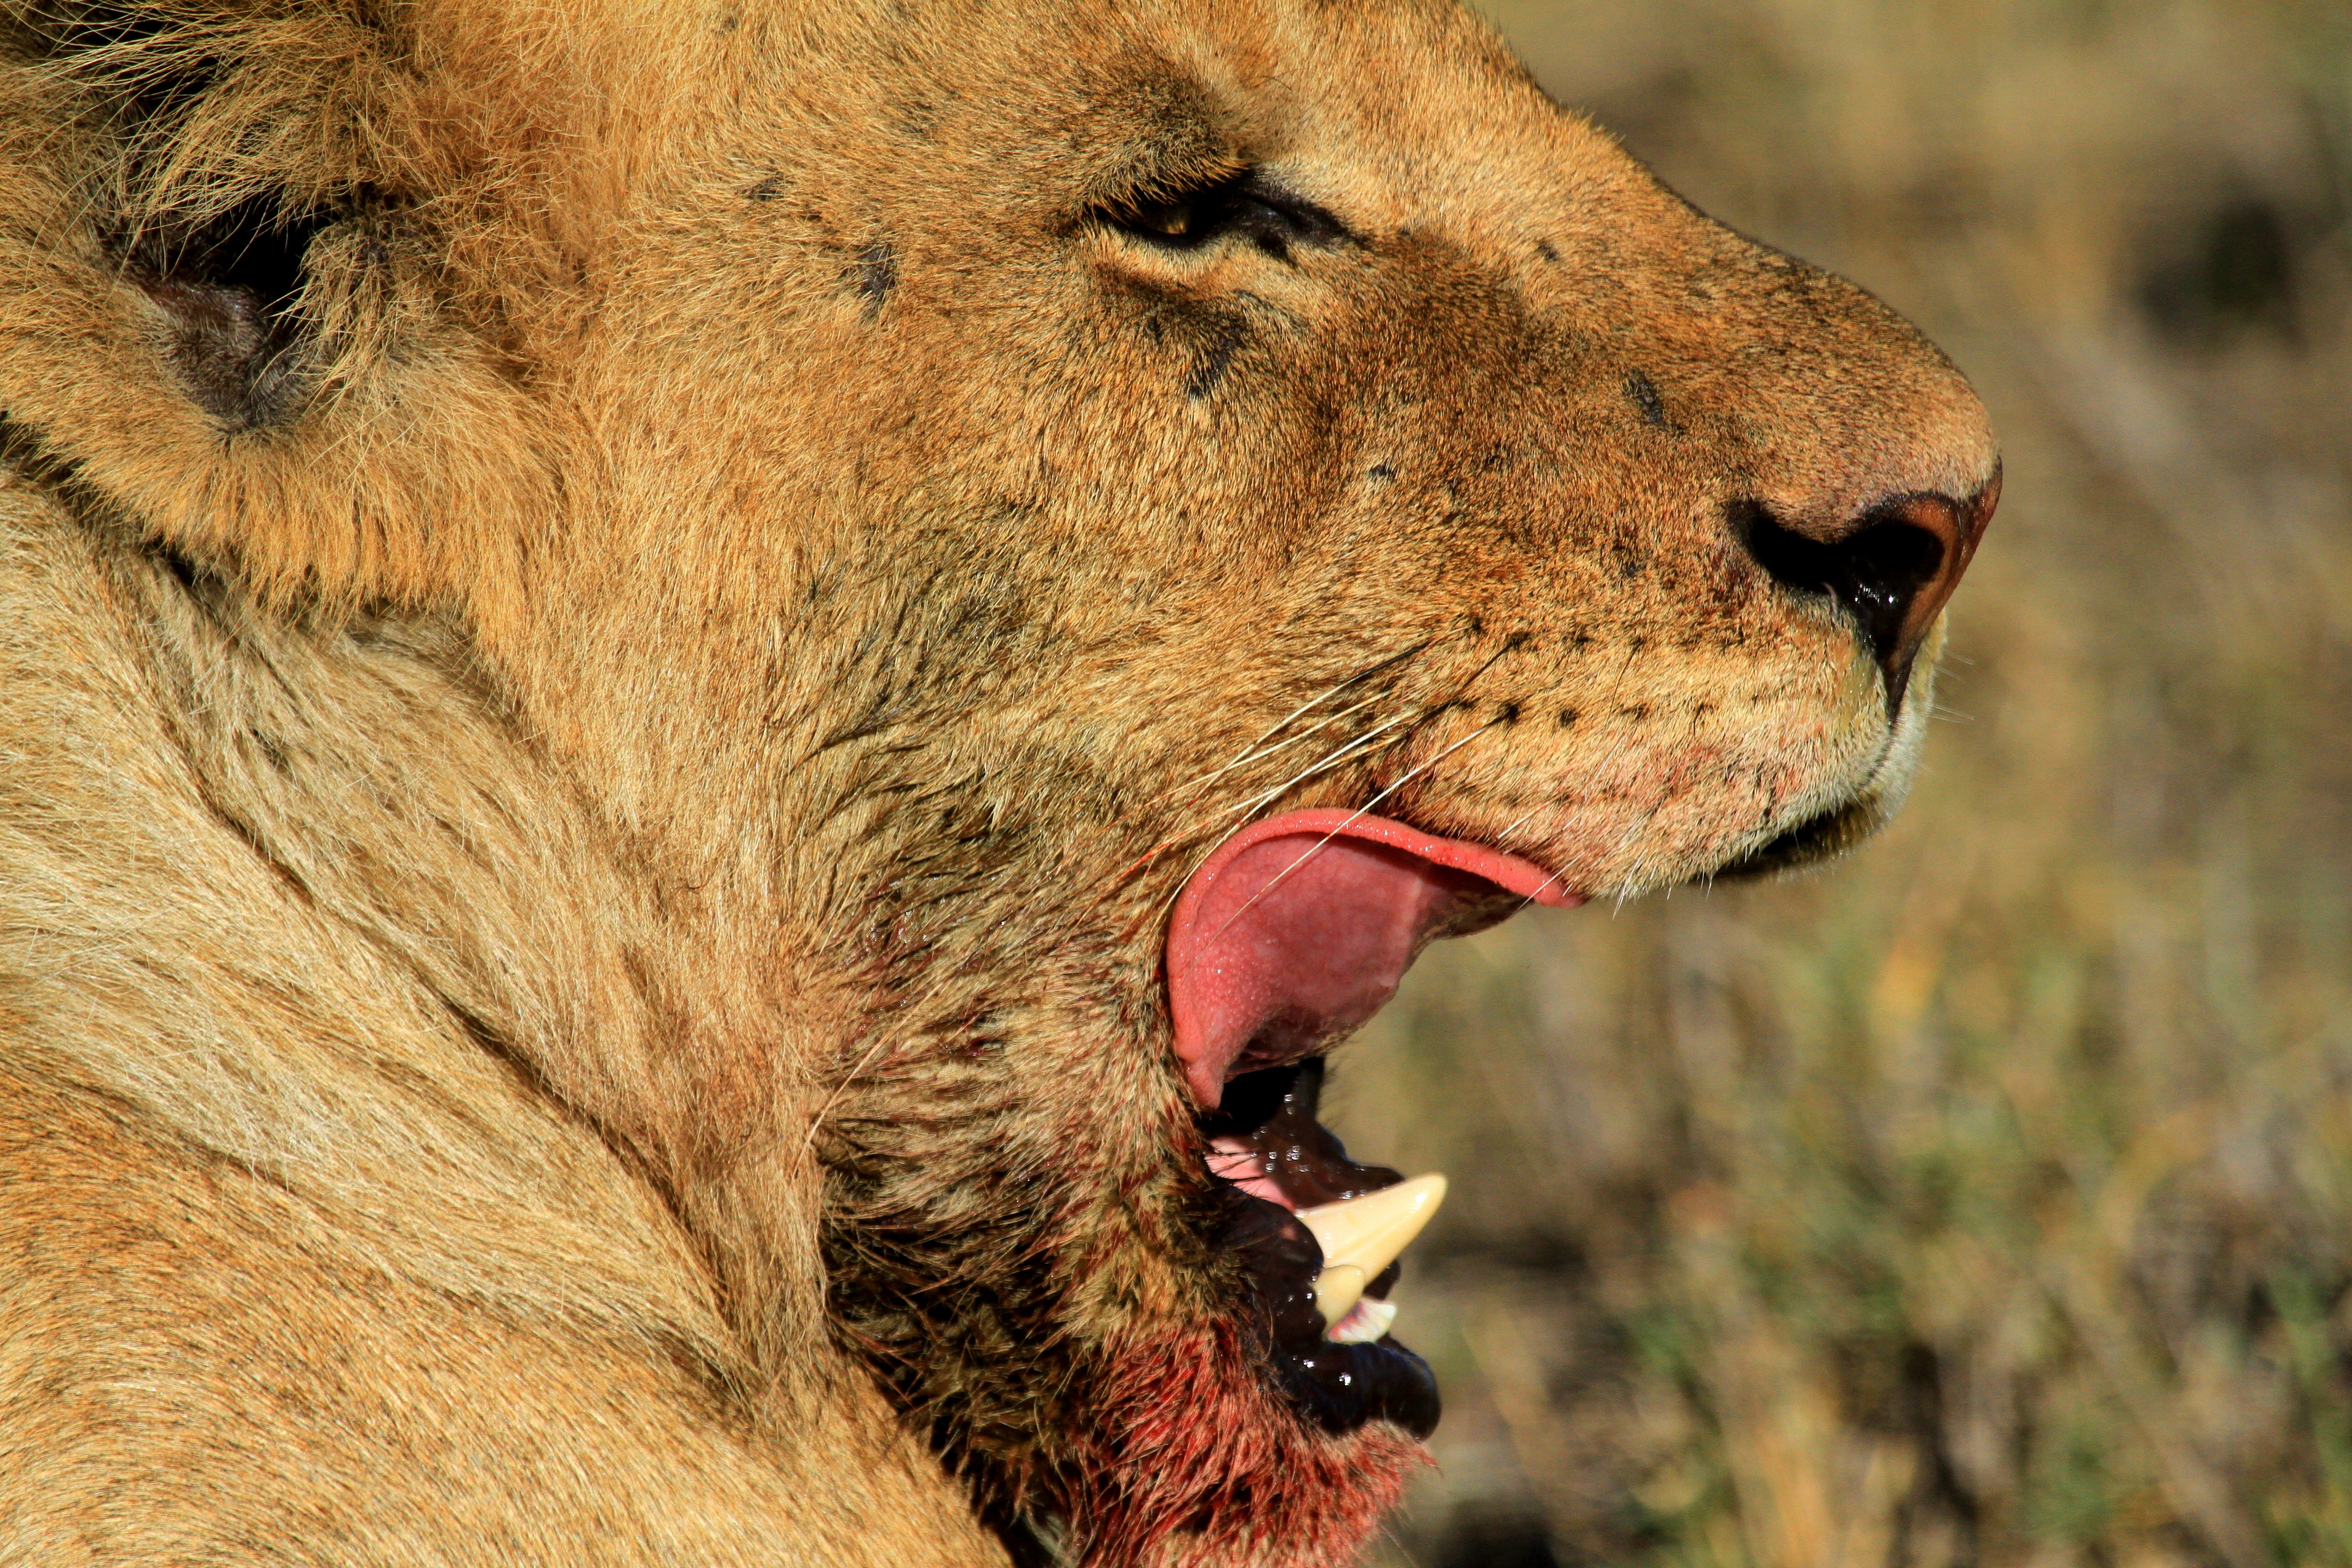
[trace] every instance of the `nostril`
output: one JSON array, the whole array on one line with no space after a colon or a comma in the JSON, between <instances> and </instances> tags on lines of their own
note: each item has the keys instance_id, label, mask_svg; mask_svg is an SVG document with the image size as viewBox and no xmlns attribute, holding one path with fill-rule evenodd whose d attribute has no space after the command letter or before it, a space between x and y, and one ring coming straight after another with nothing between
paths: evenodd
<instances>
[{"instance_id":1,"label":"nostril","mask_svg":"<svg viewBox=\"0 0 2352 1568\"><path fill-rule=\"evenodd\" d=\"M1818 540L1782 524L1760 500L1738 500L1727 506L1727 521L1759 566L1782 585L1802 594L1825 595L1845 608L1887 678L1890 709L1898 703L1910 658L1941 600L1950 546L1936 530L1913 520L1924 510L1919 499L1908 499L1873 509L1851 531L1832 541Z\"/></svg>"}]
</instances>

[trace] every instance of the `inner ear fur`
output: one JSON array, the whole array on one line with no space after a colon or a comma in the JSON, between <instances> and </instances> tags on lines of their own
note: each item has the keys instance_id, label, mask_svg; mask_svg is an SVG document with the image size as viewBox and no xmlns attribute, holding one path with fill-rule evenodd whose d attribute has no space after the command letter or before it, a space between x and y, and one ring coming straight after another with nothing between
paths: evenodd
<instances>
[{"instance_id":1,"label":"inner ear fur","mask_svg":"<svg viewBox=\"0 0 2352 1568\"><path fill-rule=\"evenodd\" d=\"M531 391L530 343L551 341L545 318L578 295L563 236L529 232L549 172L541 157L568 97L549 26L511 28L481 4L109 5L0 4L0 407L13 452L27 452L129 526L278 599L319 605L463 603L488 620L515 613L524 531L555 520L558 433Z\"/></svg>"}]
</instances>

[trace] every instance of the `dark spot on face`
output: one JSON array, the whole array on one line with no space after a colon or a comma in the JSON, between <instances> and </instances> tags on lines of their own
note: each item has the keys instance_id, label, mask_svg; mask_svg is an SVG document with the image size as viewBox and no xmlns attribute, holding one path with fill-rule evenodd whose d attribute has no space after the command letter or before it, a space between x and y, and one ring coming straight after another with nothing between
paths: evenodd
<instances>
[{"instance_id":1,"label":"dark spot on face","mask_svg":"<svg viewBox=\"0 0 2352 1568\"><path fill-rule=\"evenodd\" d=\"M1650 715L1650 708L1645 704L1635 704L1620 708L1619 712L1621 717L1636 721L1646 721Z\"/></svg>"},{"instance_id":2,"label":"dark spot on face","mask_svg":"<svg viewBox=\"0 0 2352 1568\"><path fill-rule=\"evenodd\" d=\"M1367 477L1375 481L1384 483L1391 481L1395 478L1395 469L1390 463L1381 462L1374 465L1369 469Z\"/></svg>"},{"instance_id":3,"label":"dark spot on face","mask_svg":"<svg viewBox=\"0 0 2352 1568\"><path fill-rule=\"evenodd\" d=\"M1645 422L1654 427L1665 428L1667 422L1664 402L1656 385L1645 374L1637 370L1628 374L1624 382L1624 395L1638 409Z\"/></svg>"},{"instance_id":4,"label":"dark spot on face","mask_svg":"<svg viewBox=\"0 0 2352 1568\"><path fill-rule=\"evenodd\" d=\"M1536 249L1545 262L1556 264L1559 261L1559 253L1549 240L1538 240L1536 244Z\"/></svg>"},{"instance_id":5,"label":"dark spot on face","mask_svg":"<svg viewBox=\"0 0 2352 1568\"><path fill-rule=\"evenodd\" d=\"M910 140L922 141L930 139L938 119L938 108L927 99L917 98L908 101L902 107L898 116L899 130Z\"/></svg>"},{"instance_id":6,"label":"dark spot on face","mask_svg":"<svg viewBox=\"0 0 2352 1568\"><path fill-rule=\"evenodd\" d=\"M1571 709L1562 709L1558 715L1558 722L1561 728L1570 728L1577 722L1579 716L1578 710Z\"/></svg>"},{"instance_id":7,"label":"dark spot on face","mask_svg":"<svg viewBox=\"0 0 2352 1568\"><path fill-rule=\"evenodd\" d=\"M740 15L731 12L722 15L718 26L718 31L722 36L734 34L740 28Z\"/></svg>"},{"instance_id":8,"label":"dark spot on face","mask_svg":"<svg viewBox=\"0 0 2352 1568\"><path fill-rule=\"evenodd\" d=\"M1196 362L1186 384L1187 396L1195 403L1204 398L1223 380L1234 356L1247 341L1247 330L1238 319L1229 319L1224 322Z\"/></svg>"},{"instance_id":9,"label":"dark spot on face","mask_svg":"<svg viewBox=\"0 0 2352 1568\"><path fill-rule=\"evenodd\" d=\"M887 243L876 242L861 253L852 272L856 290L865 300L865 314L868 321L877 316L898 280L894 255Z\"/></svg>"},{"instance_id":10,"label":"dark spot on face","mask_svg":"<svg viewBox=\"0 0 2352 1568\"><path fill-rule=\"evenodd\" d=\"M1516 724L1520 716L1520 705L1516 702L1504 702L1497 705L1495 722L1505 725Z\"/></svg>"},{"instance_id":11,"label":"dark spot on face","mask_svg":"<svg viewBox=\"0 0 2352 1568\"><path fill-rule=\"evenodd\" d=\"M782 195L784 187L782 176L772 174L760 180L748 188L744 194L749 200L759 203L773 202ZM817 215L810 214L810 219L814 222Z\"/></svg>"}]
</instances>

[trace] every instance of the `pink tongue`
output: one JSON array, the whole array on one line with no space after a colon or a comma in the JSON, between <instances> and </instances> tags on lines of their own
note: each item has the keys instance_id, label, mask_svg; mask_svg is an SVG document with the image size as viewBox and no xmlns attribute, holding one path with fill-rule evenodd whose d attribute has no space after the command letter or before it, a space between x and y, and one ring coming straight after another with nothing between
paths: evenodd
<instances>
[{"instance_id":1,"label":"pink tongue","mask_svg":"<svg viewBox=\"0 0 2352 1568\"><path fill-rule=\"evenodd\" d=\"M1307 1057L1366 1020L1389 999L1418 951L1432 938L1483 928L1531 900L1553 906L1580 902L1533 863L1478 845L1428 836L1388 819L1325 809L1297 812L1254 825L1226 842L1188 882L1177 904L1165 952L1176 1047L1195 1100L1214 1110L1229 1076Z\"/></svg>"}]
</instances>

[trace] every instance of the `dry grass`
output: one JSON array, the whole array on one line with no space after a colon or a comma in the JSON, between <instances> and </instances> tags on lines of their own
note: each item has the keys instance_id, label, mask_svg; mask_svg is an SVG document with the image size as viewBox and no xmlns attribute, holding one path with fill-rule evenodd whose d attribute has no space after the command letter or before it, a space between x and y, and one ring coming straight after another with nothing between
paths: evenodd
<instances>
[{"instance_id":1,"label":"dry grass","mask_svg":"<svg viewBox=\"0 0 2352 1568\"><path fill-rule=\"evenodd\" d=\"M1559 96L1591 107L1701 206L1868 283L1924 324L1975 377L2005 435L2010 486L1995 531L1959 602L1927 776L1896 829L1813 879L1534 920L1430 954L1397 1005L1340 1060L1338 1123L1369 1155L1456 1176L1456 1198L1406 1284L1402 1334L1437 1362L1450 1398L1433 1476L1379 1561L1443 1568L1603 1563L1815 1568L1886 1564L2352 1566L2352 5L2315 0L1504 0L1498 14Z\"/></svg>"}]
</instances>

